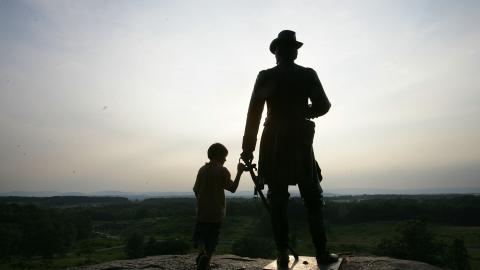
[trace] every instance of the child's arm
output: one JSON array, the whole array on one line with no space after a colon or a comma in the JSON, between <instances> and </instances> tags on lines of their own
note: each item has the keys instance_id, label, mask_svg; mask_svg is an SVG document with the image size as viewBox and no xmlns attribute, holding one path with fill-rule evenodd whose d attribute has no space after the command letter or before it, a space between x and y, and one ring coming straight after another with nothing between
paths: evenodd
<instances>
[{"instance_id":1,"label":"child's arm","mask_svg":"<svg viewBox=\"0 0 480 270\"><path fill-rule=\"evenodd\" d=\"M233 193L235 193L238 187L240 179L245 167L246 166L241 163L240 162L237 166L237 173L234 181L232 182L229 178L230 184L227 189L228 190Z\"/></svg>"}]
</instances>

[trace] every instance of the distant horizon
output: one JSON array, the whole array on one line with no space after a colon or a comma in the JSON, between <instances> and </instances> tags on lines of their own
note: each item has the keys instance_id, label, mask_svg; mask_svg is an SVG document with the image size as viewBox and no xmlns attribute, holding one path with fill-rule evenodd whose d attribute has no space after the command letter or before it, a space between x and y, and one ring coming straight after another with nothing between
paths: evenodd
<instances>
[{"instance_id":1,"label":"distant horizon","mask_svg":"<svg viewBox=\"0 0 480 270\"><path fill-rule=\"evenodd\" d=\"M327 190L324 190L324 194L335 195L391 195L407 195L452 194L480 194L480 188L476 187L450 187L448 188L394 188L390 189L378 188L335 188ZM72 191L65 191L65 192L49 190L37 191L31 191L13 190L11 191L0 192L0 196L13 196L5 194L61 194L75 194L84 195L107 196L110 194L117 194L144 195L148 194L152 195L159 194L190 194L193 196L193 191L150 191L136 192L117 190L101 190L88 192ZM226 196L235 196L236 194L253 193L253 190L242 189L244 190L239 190L235 193L225 192ZM291 187L288 191L293 194L298 194L299 192L297 188Z\"/></svg>"}]
</instances>

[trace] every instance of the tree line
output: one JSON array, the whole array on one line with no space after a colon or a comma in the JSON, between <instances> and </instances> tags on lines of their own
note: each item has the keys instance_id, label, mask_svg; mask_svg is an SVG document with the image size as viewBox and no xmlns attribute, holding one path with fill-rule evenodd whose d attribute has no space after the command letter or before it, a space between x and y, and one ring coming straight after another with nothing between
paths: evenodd
<instances>
[{"instance_id":1,"label":"tree line","mask_svg":"<svg viewBox=\"0 0 480 270\"><path fill-rule=\"evenodd\" d=\"M88 210L80 209L70 209L66 210L49 208L45 208L30 204L25 205L11 204L0 204L0 258L4 258L14 256L22 256L28 258L35 256L41 256L45 258L50 258L56 254L63 255L70 250L73 244L77 241L88 238L92 232L92 220Z\"/></svg>"}]
</instances>

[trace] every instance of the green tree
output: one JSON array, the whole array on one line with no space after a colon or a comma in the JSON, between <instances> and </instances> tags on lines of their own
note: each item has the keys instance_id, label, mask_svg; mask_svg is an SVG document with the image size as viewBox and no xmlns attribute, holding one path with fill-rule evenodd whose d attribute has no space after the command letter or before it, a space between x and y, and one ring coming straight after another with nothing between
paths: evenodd
<instances>
[{"instance_id":1,"label":"green tree","mask_svg":"<svg viewBox=\"0 0 480 270\"><path fill-rule=\"evenodd\" d=\"M396 236L392 239L382 239L376 248L376 254L390 256L398 258L422 261L434 264L438 264L442 263L443 259L442 245L434 241L433 235L428 228L425 222L420 220L409 220L398 224L396 230Z\"/></svg>"},{"instance_id":2,"label":"green tree","mask_svg":"<svg viewBox=\"0 0 480 270\"><path fill-rule=\"evenodd\" d=\"M449 249L449 255L451 255L447 257L451 259L448 263L452 269L457 270L469 270L470 268L469 260L469 255L467 250L464 244L464 241L459 239L454 239Z\"/></svg>"}]
</instances>

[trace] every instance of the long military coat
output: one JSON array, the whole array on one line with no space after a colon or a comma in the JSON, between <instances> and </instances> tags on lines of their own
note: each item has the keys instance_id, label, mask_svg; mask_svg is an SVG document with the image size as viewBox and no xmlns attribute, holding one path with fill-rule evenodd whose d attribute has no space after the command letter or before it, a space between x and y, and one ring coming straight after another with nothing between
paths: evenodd
<instances>
[{"instance_id":1,"label":"long military coat","mask_svg":"<svg viewBox=\"0 0 480 270\"><path fill-rule=\"evenodd\" d=\"M254 152L260 123L265 102L267 106L267 112L260 144L259 162L259 177L267 184L283 184L294 185L301 181L321 181L321 174L315 159L312 146L315 124L308 119L318 117L328 112L330 104L316 73L313 69L293 64L281 65L260 72L257 77L250 102L242 146L244 152ZM307 104L310 99L311 105Z\"/></svg>"}]
</instances>

